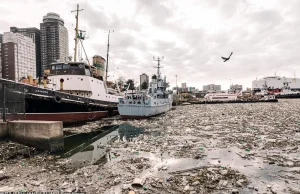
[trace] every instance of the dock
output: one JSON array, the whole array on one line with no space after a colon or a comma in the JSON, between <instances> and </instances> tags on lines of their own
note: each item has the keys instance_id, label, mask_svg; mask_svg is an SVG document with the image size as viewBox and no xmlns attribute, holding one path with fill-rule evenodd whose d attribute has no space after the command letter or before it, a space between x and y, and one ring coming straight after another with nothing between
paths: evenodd
<instances>
[{"instance_id":1,"label":"dock","mask_svg":"<svg viewBox=\"0 0 300 194\"><path fill-rule=\"evenodd\" d=\"M278 99L270 99L268 100L243 100L227 101L178 101L174 101L172 105L174 106L183 104L183 103L198 104L222 104L239 103L265 103L269 102L267 103L273 102L271 103L278 102Z\"/></svg>"}]
</instances>

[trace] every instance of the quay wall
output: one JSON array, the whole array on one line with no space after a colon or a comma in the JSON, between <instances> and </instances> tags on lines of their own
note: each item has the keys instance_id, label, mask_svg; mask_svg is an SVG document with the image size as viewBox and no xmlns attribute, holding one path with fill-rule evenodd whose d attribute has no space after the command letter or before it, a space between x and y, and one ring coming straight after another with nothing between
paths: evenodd
<instances>
[{"instance_id":1,"label":"quay wall","mask_svg":"<svg viewBox=\"0 0 300 194\"><path fill-rule=\"evenodd\" d=\"M63 131L63 126L61 121L40 121L22 120L17 121L11 121L7 122L7 126L8 134L9 139L16 142L30 146L36 147L38 149L43 150L47 150L51 152L62 150L64 148Z\"/></svg>"}]
</instances>

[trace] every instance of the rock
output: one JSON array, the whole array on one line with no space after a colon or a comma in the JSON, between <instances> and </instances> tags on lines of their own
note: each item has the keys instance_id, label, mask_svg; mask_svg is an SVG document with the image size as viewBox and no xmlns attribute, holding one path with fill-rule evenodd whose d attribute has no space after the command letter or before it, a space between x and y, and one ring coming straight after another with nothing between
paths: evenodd
<instances>
[{"instance_id":1,"label":"rock","mask_svg":"<svg viewBox=\"0 0 300 194\"><path fill-rule=\"evenodd\" d=\"M9 192L16 191L16 188L7 186L3 186L5 187L0 187L0 192Z\"/></svg>"},{"instance_id":2,"label":"rock","mask_svg":"<svg viewBox=\"0 0 300 194\"><path fill-rule=\"evenodd\" d=\"M5 179L9 179L10 177L9 176L1 175L0 176L0 181L4 180Z\"/></svg>"},{"instance_id":3,"label":"rock","mask_svg":"<svg viewBox=\"0 0 300 194\"><path fill-rule=\"evenodd\" d=\"M185 173L180 174L183 176L190 176L190 173L187 172Z\"/></svg>"},{"instance_id":4,"label":"rock","mask_svg":"<svg viewBox=\"0 0 300 194\"><path fill-rule=\"evenodd\" d=\"M223 187L226 187L228 185L228 181L226 180L224 180L224 182L222 184Z\"/></svg>"},{"instance_id":5,"label":"rock","mask_svg":"<svg viewBox=\"0 0 300 194\"><path fill-rule=\"evenodd\" d=\"M190 186L188 185L186 185L184 189L184 191L186 191L190 190Z\"/></svg>"},{"instance_id":6,"label":"rock","mask_svg":"<svg viewBox=\"0 0 300 194\"><path fill-rule=\"evenodd\" d=\"M4 174L4 170L3 172L1 169L0 174Z\"/></svg>"},{"instance_id":7,"label":"rock","mask_svg":"<svg viewBox=\"0 0 300 194\"><path fill-rule=\"evenodd\" d=\"M66 182L63 182L62 186L65 186L70 184Z\"/></svg>"},{"instance_id":8,"label":"rock","mask_svg":"<svg viewBox=\"0 0 300 194\"><path fill-rule=\"evenodd\" d=\"M69 192L70 193L76 190L77 189L73 188L69 187L70 188L65 189L65 192Z\"/></svg>"},{"instance_id":9,"label":"rock","mask_svg":"<svg viewBox=\"0 0 300 194\"><path fill-rule=\"evenodd\" d=\"M157 182L162 183L165 181L162 179L163 178L159 179L159 181Z\"/></svg>"},{"instance_id":10,"label":"rock","mask_svg":"<svg viewBox=\"0 0 300 194\"><path fill-rule=\"evenodd\" d=\"M257 191L258 191L258 187L255 187L254 190Z\"/></svg>"},{"instance_id":11,"label":"rock","mask_svg":"<svg viewBox=\"0 0 300 194\"><path fill-rule=\"evenodd\" d=\"M114 179L114 183L117 184L121 182L121 179L118 177Z\"/></svg>"},{"instance_id":12,"label":"rock","mask_svg":"<svg viewBox=\"0 0 300 194\"><path fill-rule=\"evenodd\" d=\"M41 183L42 182L36 181L31 181L30 184L34 186L39 186Z\"/></svg>"},{"instance_id":13,"label":"rock","mask_svg":"<svg viewBox=\"0 0 300 194\"><path fill-rule=\"evenodd\" d=\"M290 190L293 194L300 194L300 188L291 187Z\"/></svg>"},{"instance_id":14,"label":"rock","mask_svg":"<svg viewBox=\"0 0 300 194\"><path fill-rule=\"evenodd\" d=\"M242 184L244 181L245 180L241 179L236 182L236 183L238 187L242 187L244 185Z\"/></svg>"},{"instance_id":15,"label":"rock","mask_svg":"<svg viewBox=\"0 0 300 194\"><path fill-rule=\"evenodd\" d=\"M192 186L195 186L200 184L200 182L198 181L196 181L192 183Z\"/></svg>"},{"instance_id":16,"label":"rock","mask_svg":"<svg viewBox=\"0 0 300 194\"><path fill-rule=\"evenodd\" d=\"M228 174L228 170L222 170L219 172L223 175L224 175Z\"/></svg>"},{"instance_id":17,"label":"rock","mask_svg":"<svg viewBox=\"0 0 300 194\"><path fill-rule=\"evenodd\" d=\"M167 170L168 168L168 166L164 166L163 165L162 170Z\"/></svg>"},{"instance_id":18,"label":"rock","mask_svg":"<svg viewBox=\"0 0 300 194\"><path fill-rule=\"evenodd\" d=\"M135 191L132 191L132 190L127 193L129 194L135 194Z\"/></svg>"},{"instance_id":19,"label":"rock","mask_svg":"<svg viewBox=\"0 0 300 194\"><path fill-rule=\"evenodd\" d=\"M233 189L231 193L234 194L238 194L240 192L236 189Z\"/></svg>"},{"instance_id":20,"label":"rock","mask_svg":"<svg viewBox=\"0 0 300 194\"><path fill-rule=\"evenodd\" d=\"M139 178L135 178L132 184L132 186L144 187L143 186L143 185L145 181L145 179Z\"/></svg>"}]
</instances>

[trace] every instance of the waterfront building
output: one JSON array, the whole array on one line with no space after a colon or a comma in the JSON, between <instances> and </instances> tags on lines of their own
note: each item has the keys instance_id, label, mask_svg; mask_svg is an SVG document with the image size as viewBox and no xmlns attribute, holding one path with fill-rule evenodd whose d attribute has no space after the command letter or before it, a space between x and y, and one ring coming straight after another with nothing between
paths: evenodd
<instances>
[{"instance_id":1,"label":"waterfront building","mask_svg":"<svg viewBox=\"0 0 300 194\"><path fill-rule=\"evenodd\" d=\"M36 78L36 61L35 44L32 39L19 33L5 32L3 36L3 42L1 46L2 70L2 78L12 80L18 82L22 77L26 77L30 75L34 78Z\"/></svg>"},{"instance_id":2,"label":"waterfront building","mask_svg":"<svg viewBox=\"0 0 300 194\"><path fill-rule=\"evenodd\" d=\"M41 65L41 55L40 38L40 31L38 28L32 27L28 28L24 28L10 27L10 32L17 33L19 33L25 36L30 37L35 45L36 69L36 75L37 77L41 77L42 76Z\"/></svg>"},{"instance_id":3,"label":"waterfront building","mask_svg":"<svg viewBox=\"0 0 300 194\"><path fill-rule=\"evenodd\" d=\"M185 83L181 83L182 92L188 92L187 84Z\"/></svg>"},{"instance_id":4,"label":"waterfront building","mask_svg":"<svg viewBox=\"0 0 300 194\"><path fill-rule=\"evenodd\" d=\"M288 82L288 84L292 91L293 90L300 90L300 79L295 77L293 78L284 77L276 76L272 76L268 77L265 77L261 79L257 79L253 81L252 82L252 89L255 90L261 90L265 86L270 89L282 89L284 85L284 82Z\"/></svg>"},{"instance_id":5,"label":"waterfront building","mask_svg":"<svg viewBox=\"0 0 300 194\"><path fill-rule=\"evenodd\" d=\"M204 85L203 87L203 91L221 91L221 85L209 84L208 85Z\"/></svg>"},{"instance_id":6,"label":"waterfront building","mask_svg":"<svg viewBox=\"0 0 300 194\"><path fill-rule=\"evenodd\" d=\"M241 85L235 84L234 86L233 83L230 87L231 90L242 90L243 88L243 86Z\"/></svg>"},{"instance_id":7,"label":"waterfront building","mask_svg":"<svg viewBox=\"0 0 300 194\"><path fill-rule=\"evenodd\" d=\"M42 72L44 72L45 67L51 63L60 61L63 62L68 61L69 52L68 37L68 32L65 26L64 25L64 21L58 14L54 13L47 13L47 15L43 17L43 23L40 24L41 34L41 68Z\"/></svg>"},{"instance_id":8,"label":"waterfront building","mask_svg":"<svg viewBox=\"0 0 300 194\"><path fill-rule=\"evenodd\" d=\"M195 89L195 88L191 90L193 93L199 93L199 89Z\"/></svg>"},{"instance_id":9,"label":"waterfront building","mask_svg":"<svg viewBox=\"0 0 300 194\"><path fill-rule=\"evenodd\" d=\"M140 88L144 82L146 82L149 88L149 76L146 74L144 73L140 75Z\"/></svg>"},{"instance_id":10,"label":"waterfront building","mask_svg":"<svg viewBox=\"0 0 300 194\"><path fill-rule=\"evenodd\" d=\"M188 91L191 92L196 89L194 88L196 87L188 87Z\"/></svg>"}]
</instances>

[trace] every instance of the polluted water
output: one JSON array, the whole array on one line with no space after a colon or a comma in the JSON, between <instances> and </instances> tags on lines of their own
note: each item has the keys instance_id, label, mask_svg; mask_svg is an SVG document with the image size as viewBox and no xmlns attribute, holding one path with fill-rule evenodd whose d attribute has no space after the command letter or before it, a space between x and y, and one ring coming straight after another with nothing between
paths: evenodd
<instances>
[{"instance_id":1,"label":"polluted water","mask_svg":"<svg viewBox=\"0 0 300 194\"><path fill-rule=\"evenodd\" d=\"M65 136L65 151L56 155L46 155L42 153L31 157L27 156L34 151L18 144L6 143L0 144L1 152L6 162L0 163L0 176L7 177L0 182L0 191L5 187L11 191L47 191L126 194L131 193L237 193L300 193L300 118L299 114L300 106L300 99L280 99L278 103L242 104L206 104L179 106L172 110L159 116L142 120L115 120L106 127L95 130L88 129L88 126L96 127L105 124L104 121L91 123L84 126L65 130L78 133ZM20 157L21 152L26 157ZM19 151L11 152L17 148Z\"/></svg>"}]
</instances>

